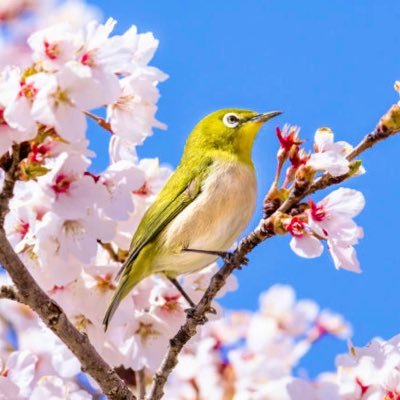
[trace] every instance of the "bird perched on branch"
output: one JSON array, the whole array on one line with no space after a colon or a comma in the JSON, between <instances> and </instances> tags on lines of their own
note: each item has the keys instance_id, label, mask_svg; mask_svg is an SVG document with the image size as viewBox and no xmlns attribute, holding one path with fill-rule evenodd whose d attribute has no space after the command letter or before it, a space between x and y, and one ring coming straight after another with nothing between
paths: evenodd
<instances>
[{"instance_id":1,"label":"bird perched on branch","mask_svg":"<svg viewBox=\"0 0 400 400\"><path fill-rule=\"evenodd\" d=\"M128 256L119 273L120 280L105 315L103 323L106 329L120 302L140 281L153 274L163 274L175 285L193 308L194 305L176 279L179 275L194 272L207 266L219 257L226 257L231 246L250 221L255 208L256 196L256 177L251 155L255 137L263 123L280 114L280 112L258 113L250 110L232 109L224 109L212 113L201 120L193 130L187 140L181 162L153 203L146 212L133 237Z\"/></svg>"}]
</instances>

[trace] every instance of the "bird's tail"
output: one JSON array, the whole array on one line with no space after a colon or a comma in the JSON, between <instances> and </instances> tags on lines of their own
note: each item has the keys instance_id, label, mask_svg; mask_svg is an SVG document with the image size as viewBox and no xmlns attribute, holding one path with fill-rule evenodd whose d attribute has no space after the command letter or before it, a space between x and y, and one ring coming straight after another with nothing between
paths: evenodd
<instances>
[{"instance_id":1,"label":"bird's tail","mask_svg":"<svg viewBox=\"0 0 400 400\"><path fill-rule=\"evenodd\" d=\"M104 317L103 322L106 331L110 322L118 307L121 302L128 294L138 283L146 277L145 270L140 266L134 266L132 265L124 274L120 280L117 287L115 292L109 304Z\"/></svg>"}]
</instances>

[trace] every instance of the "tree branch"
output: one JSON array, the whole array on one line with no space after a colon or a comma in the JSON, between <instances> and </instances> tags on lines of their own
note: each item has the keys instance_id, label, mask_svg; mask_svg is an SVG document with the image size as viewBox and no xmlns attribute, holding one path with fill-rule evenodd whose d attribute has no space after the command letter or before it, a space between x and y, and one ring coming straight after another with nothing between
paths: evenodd
<instances>
[{"instance_id":1,"label":"tree branch","mask_svg":"<svg viewBox=\"0 0 400 400\"><path fill-rule=\"evenodd\" d=\"M3 287L1 293L6 297L21 301L35 311L47 326L61 339L79 360L83 370L94 378L108 398L115 400L132 400L136 398L117 374L112 367L105 362L90 342L86 334L79 332L69 320L59 305L46 294L39 286L14 251L6 236L4 228L4 221L9 209L9 202L12 197L18 171L18 165L20 161L19 146L13 146L12 161L6 172L3 189L0 195L0 262L10 275L19 294L7 287Z\"/></svg>"},{"instance_id":2,"label":"tree branch","mask_svg":"<svg viewBox=\"0 0 400 400\"><path fill-rule=\"evenodd\" d=\"M23 303L22 299L17 291L14 286L8 285L4 285L0 287L0 299L6 299L18 302Z\"/></svg>"},{"instance_id":3,"label":"tree branch","mask_svg":"<svg viewBox=\"0 0 400 400\"><path fill-rule=\"evenodd\" d=\"M198 326L204 324L206 314L219 290L225 285L226 281L235 269L240 269L244 263L246 255L252 251L259 244L275 235L271 227L274 216L278 213L288 213L301 201L307 196L332 185L340 183L353 176L360 166L360 162L352 162L348 173L338 177L333 177L327 173L316 179L311 185L307 184L293 191L285 201L267 218L261 220L257 228L247 236L243 238L229 260L225 260L223 265L220 269L212 278L209 285L200 301L176 334L170 341L170 345L166 355L154 378L149 400L158 400L163 397L165 385L169 376L178 362L178 357L184 346L196 333ZM351 151L347 157L349 161L353 160L364 151L372 147L377 143L400 132L400 109L399 105L394 105L380 120L375 130L364 137L362 141Z\"/></svg>"}]
</instances>

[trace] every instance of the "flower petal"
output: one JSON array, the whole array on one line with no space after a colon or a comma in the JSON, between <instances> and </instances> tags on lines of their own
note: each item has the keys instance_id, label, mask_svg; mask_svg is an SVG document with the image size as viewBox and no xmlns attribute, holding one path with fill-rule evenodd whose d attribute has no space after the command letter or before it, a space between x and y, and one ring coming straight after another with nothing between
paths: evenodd
<instances>
[{"instance_id":1,"label":"flower petal","mask_svg":"<svg viewBox=\"0 0 400 400\"><path fill-rule=\"evenodd\" d=\"M301 237L293 237L290 242L290 247L298 256L306 258L314 258L318 257L322 254L323 250L323 245L318 239L313 236L309 235L304 235Z\"/></svg>"}]
</instances>

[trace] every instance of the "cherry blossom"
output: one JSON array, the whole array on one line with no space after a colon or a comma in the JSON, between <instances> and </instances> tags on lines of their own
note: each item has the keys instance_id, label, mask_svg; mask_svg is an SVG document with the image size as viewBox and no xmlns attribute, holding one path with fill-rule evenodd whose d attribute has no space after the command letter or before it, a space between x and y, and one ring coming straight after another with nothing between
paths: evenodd
<instances>
[{"instance_id":1,"label":"cherry blossom","mask_svg":"<svg viewBox=\"0 0 400 400\"><path fill-rule=\"evenodd\" d=\"M8 396L16 396L21 399L25 398L29 394L34 377L36 366L39 360L35 355L27 351L12 352L8 357L7 361L2 370L1 383L2 388L0 396L5 399Z\"/></svg>"},{"instance_id":2,"label":"cherry blossom","mask_svg":"<svg viewBox=\"0 0 400 400\"><path fill-rule=\"evenodd\" d=\"M69 141L81 141L84 137L86 126L86 118L82 111L102 104L102 102L98 103L98 99L90 96L93 85L90 77L83 68L75 68L74 64L60 70L56 75L48 73L38 73L27 78L27 83L32 84L38 91L36 96L32 105L32 114L36 121L48 126L53 127L60 136Z\"/></svg>"},{"instance_id":3,"label":"cherry blossom","mask_svg":"<svg viewBox=\"0 0 400 400\"><path fill-rule=\"evenodd\" d=\"M358 239L362 237L362 229L356 225L352 218L356 216L364 207L365 201L362 193L352 189L340 188L330 194L317 204L310 201L309 219L310 228L320 236L326 238L328 242L328 247L331 253L336 268L343 268L355 272L360 272L360 268L353 245L358 244Z\"/></svg>"},{"instance_id":4,"label":"cherry blossom","mask_svg":"<svg viewBox=\"0 0 400 400\"><path fill-rule=\"evenodd\" d=\"M318 257L322 254L323 250L323 246L319 239L315 237L313 233L306 222L298 217L293 217L287 224L286 229L292 236L290 243L291 249L298 255L302 257L309 258L313 258Z\"/></svg>"},{"instance_id":5,"label":"cherry blossom","mask_svg":"<svg viewBox=\"0 0 400 400\"><path fill-rule=\"evenodd\" d=\"M146 312L136 312L135 317L129 325L124 340L120 346L123 354L130 360L126 366L135 370L139 370L145 367L151 371L155 371L159 365L167 347L169 342L169 333L171 332L166 322L160 319L156 315Z\"/></svg>"},{"instance_id":6,"label":"cherry blossom","mask_svg":"<svg viewBox=\"0 0 400 400\"><path fill-rule=\"evenodd\" d=\"M262 314L274 318L277 322L280 328L292 334L300 334L305 332L312 321L314 321L318 313L319 309L318 305L314 302L310 300L302 300L296 301L294 289L289 286L283 285L273 285L268 291L263 293L260 297L260 310ZM279 298L279 303L275 300Z\"/></svg>"},{"instance_id":7,"label":"cherry blossom","mask_svg":"<svg viewBox=\"0 0 400 400\"><path fill-rule=\"evenodd\" d=\"M325 171L329 173L333 176L339 176L349 172L349 162L346 158L348 151L351 146L346 142L334 142L334 133L328 128L321 128L316 131L314 139L315 153L312 153L306 164L318 171Z\"/></svg>"},{"instance_id":8,"label":"cherry blossom","mask_svg":"<svg viewBox=\"0 0 400 400\"><path fill-rule=\"evenodd\" d=\"M121 160L109 166L108 169L101 174L99 184L102 184L105 188L109 197L107 201L108 204L103 206L105 213L111 218L118 220L128 220L129 214L133 212L134 206L132 192L133 192L141 188L145 182L145 175L142 169L129 161Z\"/></svg>"},{"instance_id":9,"label":"cherry blossom","mask_svg":"<svg viewBox=\"0 0 400 400\"><path fill-rule=\"evenodd\" d=\"M80 39L79 35L73 32L71 28L68 24L57 24L36 32L31 35L28 39L28 43L33 51L32 57L34 61L43 63L44 68L49 71L58 69L64 65L67 62L75 59L76 54L83 44Z\"/></svg>"},{"instance_id":10,"label":"cherry blossom","mask_svg":"<svg viewBox=\"0 0 400 400\"><path fill-rule=\"evenodd\" d=\"M339 188L331 193L317 204L310 200L310 210L308 211L310 227L321 236L328 238L332 238L343 239L348 234L352 236L350 232L358 230L356 225L352 219L360 213L364 207L365 201L363 194L356 190L344 188Z\"/></svg>"},{"instance_id":11,"label":"cherry blossom","mask_svg":"<svg viewBox=\"0 0 400 400\"><path fill-rule=\"evenodd\" d=\"M6 217L5 222L5 229L7 233L8 238L10 242L14 247L17 252L24 251L27 246L32 246L34 243L34 237L35 227L37 219L37 214L30 208L26 208L18 207L11 210Z\"/></svg>"},{"instance_id":12,"label":"cherry blossom","mask_svg":"<svg viewBox=\"0 0 400 400\"><path fill-rule=\"evenodd\" d=\"M153 68L147 68L121 80L120 82L122 90L121 94L116 103L108 107L107 114L107 119L110 123L114 133L130 141L135 144L142 144L144 139L151 134L153 127L165 129L165 125L157 121L154 116L157 109L155 105L159 97L158 91L156 87L157 83L166 79L166 75Z\"/></svg>"},{"instance_id":13,"label":"cherry blossom","mask_svg":"<svg viewBox=\"0 0 400 400\"><path fill-rule=\"evenodd\" d=\"M57 376L45 376L39 380L37 385L33 391L30 397L31 400L38 400L46 398L50 399L59 400L65 399L78 400L89 400L93 398L89 393L79 388L77 384L73 382L65 382Z\"/></svg>"},{"instance_id":14,"label":"cherry blossom","mask_svg":"<svg viewBox=\"0 0 400 400\"><path fill-rule=\"evenodd\" d=\"M106 242L112 239L115 226L114 222L110 220L101 218L102 217L94 210L83 217L74 219L65 219L61 218L56 214L50 212L45 215L42 221L38 224L36 232L37 242L34 248L38 250L38 255L46 260L49 257L56 257L62 259L67 259L71 256L87 265L96 255L97 251L97 240L103 240Z\"/></svg>"},{"instance_id":15,"label":"cherry blossom","mask_svg":"<svg viewBox=\"0 0 400 400\"><path fill-rule=\"evenodd\" d=\"M84 174L90 163L88 159L80 155L64 153L52 160L51 171L37 180L40 187L47 197L49 205L55 213L63 217L71 219L86 216L88 209L92 207L95 202L103 204L104 192L96 183L92 177Z\"/></svg>"},{"instance_id":16,"label":"cherry blossom","mask_svg":"<svg viewBox=\"0 0 400 400\"><path fill-rule=\"evenodd\" d=\"M109 155L111 163L115 163L122 160L129 161L133 163L138 163L138 158L136 153L135 146L128 140L124 139L117 135L113 135L110 140L109 147Z\"/></svg>"},{"instance_id":17,"label":"cherry blossom","mask_svg":"<svg viewBox=\"0 0 400 400\"><path fill-rule=\"evenodd\" d=\"M34 124L30 124L25 121L20 124L15 123L12 118L8 122L8 113L7 108L12 101L17 97L20 90L19 77L19 73L14 69L9 69L0 74L0 154L5 153L10 148L13 143L19 143L23 141L32 139L36 133L36 129Z\"/></svg>"},{"instance_id":18,"label":"cherry blossom","mask_svg":"<svg viewBox=\"0 0 400 400\"><path fill-rule=\"evenodd\" d=\"M9 126L26 134L19 141L33 139L37 132L36 124L31 112L32 103L36 96L37 90L32 83L28 83L22 79L20 71L15 68L10 71L8 81L9 85L8 88L9 92L5 101L4 118L7 122ZM3 99L6 92L4 90L3 95Z\"/></svg>"}]
</instances>

